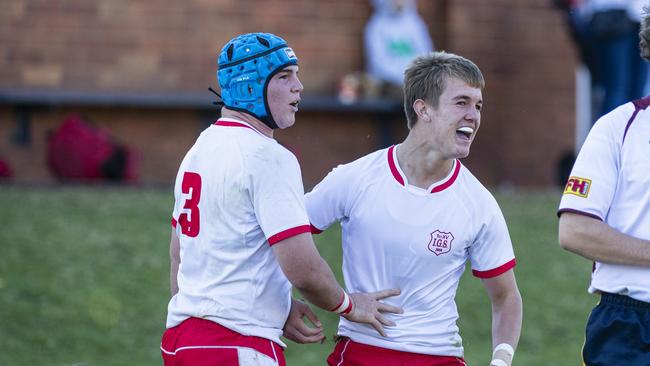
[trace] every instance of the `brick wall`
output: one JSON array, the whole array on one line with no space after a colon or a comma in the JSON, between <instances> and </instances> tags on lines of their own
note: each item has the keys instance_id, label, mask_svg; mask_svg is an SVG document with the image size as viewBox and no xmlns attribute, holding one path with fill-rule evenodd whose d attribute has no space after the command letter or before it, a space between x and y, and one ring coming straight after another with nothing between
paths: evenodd
<instances>
[{"instance_id":1,"label":"brick wall","mask_svg":"<svg viewBox=\"0 0 650 366\"><path fill-rule=\"evenodd\" d=\"M2 47L0 61L0 78L2 87L60 88L79 90L204 90L210 84L215 85L216 56L225 42L237 34L258 31L274 32L286 38L299 55L302 67L311 74L304 78L306 90L330 89L336 77L362 66L362 30L371 10L365 0L328 0L193 0L181 1L159 0L63 1L41 0L12 0L0 14L0 43Z\"/></svg>"},{"instance_id":2,"label":"brick wall","mask_svg":"<svg viewBox=\"0 0 650 366\"><path fill-rule=\"evenodd\" d=\"M216 86L215 73L216 54L227 40L239 33L263 30L279 34L289 40L299 57L305 93L332 94L340 76L363 67L362 32L371 10L367 0L199 0L173 1L115 0L100 2L77 0L9 0L4 3L0 18L0 90L17 89L80 90L84 91L203 92L209 85ZM550 4L552 0L420 0L420 12L428 23L437 47L469 57L481 67L487 80L483 126L470 156L465 162L479 178L489 185L549 186L555 182L555 163L563 151L573 149L574 81L575 55L561 16ZM141 157L141 182L163 184L171 181L182 155L205 123L196 111L164 109L62 107L35 111L32 117L33 140L30 146L18 146L10 140L15 128L15 109L0 105L0 154L8 157L16 172L16 181L34 183L52 181L44 166L44 138L46 130L53 127L69 113L84 113L98 124L109 127L118 138L138 149ZM372 115L300 112L297 126L277 134L280 141L297 151L307 186L311 186L336 164L350 160L378 147L379 133ZM402 120L395 120L392 127L396 143L406 133Z\"/></svg>"},{"instance_id":3,"label":"brick wall","mask_svg":"<svg viewBox=\"0 0 650 366\"><path fill-rule=\"evenodd\" d=\"M190 110L153 109L145 112L132 108L115 110L110 108L67 107L33 111L30 119L32 142L24 146L13 144L12 139L16 130L13 112L7 108L0 108L0 157L7 157L15 172L15 182L23 184L47 184L55 182L46 166L46 142L48 134L57 127L59 123L72 113L84 117L93 127L109 129L113 137L130 147L136 152L140 183L147 185L172 185L178 167L184 155L201 131L207 126L205 117ZM312 187L334 166L351 160L375 149L380 138L375 119L365 114L329 114L301 112L300 121L290 129L276 132L275 136L280 143L295 153L301 164L304 180L307 187Z\"/></svg>"},{"instance_id":4,"label":"brick wall","mask_svg":"<svg viewBox=\"0 0 650 366\"><path fill-rule=\"evenodd\" d=\"M447 21L448 48L474 60L482 69L486 78L485 102L482 127L467 164L483 180L492 184L539 186L547 186L556 183L556 163L564 151L572 151L574 142L574 77L575 53L561 14L551 6L549 0L535 0L517 1L497 0L487 1L455 0L449 10Z\"/></svg>"}]
</instances>

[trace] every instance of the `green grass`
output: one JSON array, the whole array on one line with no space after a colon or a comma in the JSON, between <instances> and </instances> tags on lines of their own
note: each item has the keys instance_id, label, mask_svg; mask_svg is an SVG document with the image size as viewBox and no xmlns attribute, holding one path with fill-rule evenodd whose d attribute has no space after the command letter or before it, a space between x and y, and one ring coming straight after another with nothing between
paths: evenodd
<instances>
[{"instance_id":1,"label":"green grass","mask_svg":"<svg viewBox=\"0 0 650 366\"><path fill-rule=\"evenodd\" d=\"M171 190L145 190L126 188L24 188L1 186L0 191L0 221L3 225L0 236L0 365L161 365L159 342L163 331L168 297L168 254L170 209L172 204ZM563 251L557 245L557 220L554 215L560 193L534 193L516 192L497 196L508 222L519 264L515 271L524 301L524 321L521 341L516 357L516 365L578 365L586 317L597 298L586 294L591 263ZM466 272L458 294L461 332L469 365L486 365L490 355L490 304L480 282ZM290 342L286 354L289 365L321 365L333 346L331 340L322 345L297 345ZM340 278L340 230L331 229L316 238L318 247ZM336 330L336 316L317 310L330 337Z\"/></svg>"}]
</instances>

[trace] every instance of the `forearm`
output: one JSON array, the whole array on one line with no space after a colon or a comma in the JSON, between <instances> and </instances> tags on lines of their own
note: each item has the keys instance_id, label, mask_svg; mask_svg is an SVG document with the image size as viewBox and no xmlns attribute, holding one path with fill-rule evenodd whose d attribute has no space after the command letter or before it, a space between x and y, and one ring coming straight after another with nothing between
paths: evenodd
<instances>
[{"instance_id":1,"label":"forearm","mask_svg":"<svg viewBox=\"0 0 650 366\"><path fill-rule=\"evenodd\" d=\"M560 218L559 227L559 242L561 247L591 260L615 264L643 266L650 266L650 241L637 238L621 233L600 220L582 215L570 213L563 213Z\"/></svg>"},{"instance_id":2,"label":"forearm","mask_svg":"<svg viewBox=\"0 0 650 366\"><path fill-rule=\"evenodd\" d=\"M178 284L177 279L178 267L179 267L178 263L174 263L172 260L170 271L170 287L171 295L174 296L177 292L178 294Z\"/></svg>"},{"instance_id":3,"label":"forearm","mask_svg":"<svg viewBox=\"0 0 650 366\"><path fill-rule=\"evenodd\" d=\"M178 291L178 283L177 278L180 261L180 245L179 240L175 232L173 230L171 234L170 245L170 287L171 295L174 296Z\"/></svg>"},{"instance_id":4,"label":"forearm","mask_svg":"<svg viewBox=\"0 0 650 366\"><path fill-rule=\"evenodd\" d=\"M297 281L294 285L299 292L303 295L306 300L315 305L326 310L331 310L338 305L343 295L343 289L339 285L333 273L327 264L319 256L320 262L310 271L309 271L302 281Z\"/></svg>"},{"instance_id":5,"label":"forearm","mask_svg":"<svg viewBox=\"0 0 650 366\"><path fill-rule=\"evenodd\" d=\"M492 334L493 350L492 365L505 366L511 365L514 352L518 344L521 328L523 313L521 296L517 287L514 272L510 270L496 277L482 280L487 290L492 306Z\"/></svg>"},{"instance_id":6,"label":"forearm","mask_svg":"<svg viewBox=\"0 0 650 366\"><path fill-rule=\"evenodd\" d=\"M329 311L334 311L340 314L350 321L370 324L381 336L386 336L382 326L393 326L393 322L386 319L382 314L384 312L401 313L402 309L377 301L385 298L401 294L399 289L386 289L371 293L358 293L347 295L337 282L330 268L319 254L314 245L310 234L303 233L277 243L272 247L275 255L287 279L302 293L305 298L315 305Z\"/></svg>"},{"instance_id":7,"label":"forearm","mask_svg":"<svg viewBox=\"0 0 650 366\"><path fill-rule=\"evenodd\" d=\"M509 294L499 301L493 304L492 313L492 338L493 348L499 344L504 343L511 345L515 350L519 340L521 329L523 310L521 297L518 291Z\"/></svg>"},{"instance_id":8,"label":"forearm","mask_svg":"<svg viewBox=\"0 0 650 366\"><path fill-rule=\"evenodd\" d=\"M343 292L330 268L320 255L314 245L310 234L305 233L284 240L276 244L272 247L280 265L287 278L292 284L308 301L317 306L327 310L331 310L338 305L341 299Z\"/></svg>"}]
</instances>

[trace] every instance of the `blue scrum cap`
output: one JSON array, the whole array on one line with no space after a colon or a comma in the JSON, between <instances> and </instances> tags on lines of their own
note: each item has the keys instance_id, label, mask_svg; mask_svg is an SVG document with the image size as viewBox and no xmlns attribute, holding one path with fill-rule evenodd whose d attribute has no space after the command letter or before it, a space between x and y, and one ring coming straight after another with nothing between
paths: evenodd
<instances>
[{"instance_id":1,"label":"blue scrum cap","mask_svg":"<svg viewBox=\"0 0 650 366\"><path fill-rule=\"evenodd\" d=\"M224 104L230 109L248 113L259 119L273 129L278 127L271 114L267 101L266 93L268 84L273 75L287 66L297 64L298 60L293 51L282 38L268 33L250 33L238 36L227 43L222 49L218 59L218 70L217 74Z\"/></svg>"}]
</instances>

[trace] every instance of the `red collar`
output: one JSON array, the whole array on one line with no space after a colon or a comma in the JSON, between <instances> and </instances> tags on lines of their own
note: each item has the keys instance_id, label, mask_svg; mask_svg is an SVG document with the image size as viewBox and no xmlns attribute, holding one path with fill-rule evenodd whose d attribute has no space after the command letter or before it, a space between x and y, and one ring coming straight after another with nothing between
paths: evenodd
<instances>
[{"instance_id":1,"label":"red collar","mask_svg":"<svg viewBox=\"0 0 650 366\"><path fill-rule=\"evenodd\" d=\"M232 127L242 127L251 129L255 130L253 127L243 122L227 119L220 119L216 121L212 124L219 126Z\"/></svg>"},{"instance_id":2,"label":"red collar","mask_svg":"<svg viewBox=\"0 0 650 366\"><path fill-rule=\"evenodd\" d=\"M397 156L396 158L395 144L388 149L387 154L388 162L390 170L393 176L398 183L403 186L406 186L406 179L405 177L398 167ZM435 184L435 186L431 187L430 193L435 193L440 192L446 189L452 185L456 180L459 174L461 165L460 161L454 159L454 165L452 169L453 173L442 181Z\"/></svg>"}]
</instances>

